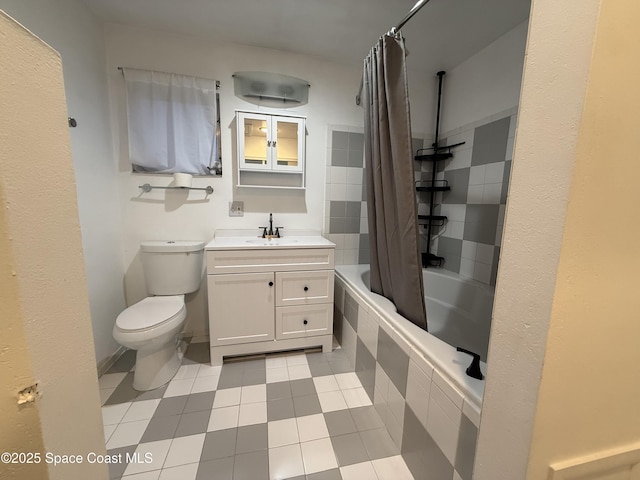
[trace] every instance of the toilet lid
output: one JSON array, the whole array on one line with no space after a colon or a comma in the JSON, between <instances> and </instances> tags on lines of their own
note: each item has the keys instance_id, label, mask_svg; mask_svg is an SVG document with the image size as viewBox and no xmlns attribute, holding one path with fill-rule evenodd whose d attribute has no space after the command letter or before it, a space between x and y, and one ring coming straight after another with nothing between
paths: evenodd
<instances>
[{"instance_id":1,"label":"toilet lid","mask_svg":"<svg viewBox=\"0 0 640 480\"><path fill-rule=\"evenodd\" d=\"M116 319L116 326L122 330L141 330L157 326L172 319L181 312L184 307L184 295L177 295L175 296L162 296L148 297L124 310Z\"/></svg>"}]
</instances>

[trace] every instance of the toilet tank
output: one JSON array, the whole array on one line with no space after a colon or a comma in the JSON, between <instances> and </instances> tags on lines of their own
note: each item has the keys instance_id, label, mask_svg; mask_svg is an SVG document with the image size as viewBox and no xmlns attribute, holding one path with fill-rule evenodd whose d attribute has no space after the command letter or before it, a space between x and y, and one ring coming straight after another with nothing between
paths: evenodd
<instances>
[{"instance_id":1,"label":"toilet tank","mask_svg":"<svg viewBox=\"0 0 640 480\"><path fill-rule=\"evenodd\" d=\"M204 242L198 241L149 241L141 243L141 256L145 279L148 293L154 295L174 295L190 293L199 289L203 273Z\"/></svg>"}]
</instances>

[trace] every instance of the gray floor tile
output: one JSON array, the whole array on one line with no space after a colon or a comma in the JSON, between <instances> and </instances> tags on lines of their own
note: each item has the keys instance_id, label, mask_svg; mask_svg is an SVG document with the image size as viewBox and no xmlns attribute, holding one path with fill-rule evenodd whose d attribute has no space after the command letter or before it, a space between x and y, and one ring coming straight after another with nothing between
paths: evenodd
<instances>
[{"instance_id":1,"label":"gray floor tile","mask_svg":"<svg viewBox=\"0 0 640 480\"><path fill-rule=\"evenodd\" d=\"M292 398L292 393L291 386L290 382L286 381L287 382L280 382L267 384L267 399L268 401L286 398Z\"/></svg>"},{"instance_id":2,"label":"gray floor tile","mask_svg":"<svg viewBox=\"0 0 640 480\"><path fill-rule=\"evenodd\" d=\"M333 470L328 470L312 474L306 476L306 480L343 480L339 469L331 469ZM361 480L366 480L365 478Z\"/></svg>"},{"instance_id":3,"label":"gray floor tile","mask_svg":"<svg viewBox=\"0 0 640 480\"><path fill-rule=\"evenodd\" d=\"M118 359L109 369L106 373L115 373L130 372L135 364L136 356L136 350L126 350Z\"/></svg>"},{"instance_id":4,"label":"gray floor tile","mask_svg":"<svg viewBox=\"0 0 640 480\"><path fill-rule=\"evenodd\" d=\"M219 379L217 388L220 389L233 388L242 386L242 382L244 370L242 367L241 369L225 370L224 366Z\"/></svg>"},{"instance_id":5,"label":"gray floor tile","mask_svg":"<svg viewBox=\"0 0 640 480\"><path fill-rule=\"evenodd\" d=\"M187 397L186 404L184 408L183 413L188 413L206 410L211 410L216 392L212 391L211 392L207 392L192 394Z\"/></svg>"},{"instance_id":6,"label":"gray floor tile","mask_svg":"<svg viewBox=\"0 0 640 480\"><path fill-rule=\"evenodd\" d=\"M367 406L365 407L360 407L351 409L350 412L357 429L361 431L384 428L385 426L374 406Z\"/></svg>"},{"instance_id":7,"label":"gray floor tile","mask_svg":"<svg viewBox=\"0 0 640 480\"><path fill-rule=\"evenodd\" d=\"M273 421L291 418L295 416L293 401L291 398L285 398L267 402L267 417L268 421Z\"/></svg>"},{"instance_id":8,"label":"gray floor tile","mask_svg":"<svg viewBox=\"0 0 640 480\"><path fill-rule=\"evenodd\" d=\"M206 364L210 364L210 346L208 342L203 342L199 343L193 343L188 346L187 350L183 359L183 364L190 364L195 363Z\"/></svg>"},{"instance_id":9,"label":"gray floor tile","mask_svg":"<svg viewBox=\"0 0 640 480\"><path fill-rule=\"evenodd\" d=\"M109 464L109 479L120 479L125 470L128 465L125 460L127 454L132 454L136 449L138 445L133 445L129 446L108 450L108 455L121 455L123 462Z\"/></svg>"},{"instance_id":10,"label":"gray floor tile","mask_svg":"<svg viewBox=\"0 0 640 480\"><path fill-rule=\"evenodd\" d=\"M309 365L315 363L326 363L328 360L326 356L328 354L325 354L320 351L308 351L310 352L306 352L306 355L307 361Z\"/></svg>"},{"instance_id":11,"label":"gray floor tile","mask_svg":"<svg viewBox=\"0 0 640 480\"><path fill-rule=\"evenodd\" d=\"M269 480L269 472L268 453L267 450L253 452L234 456L234 465L233 480Z\"/></svg>"},{"instance_id":12,"label":"gray floor tile","mask_svg":"<svg viewBox=\"0 0 640 480\"><path fill-rule=\"evenodd\" d=\"M367 461L370 459L360 436L358 433L350 433L350 434L335 436L331 436L331 440L333 447L339 466L343 466L350 465Z\"/></svg>"},{"instance_id":13,"label":"gray floor tile","mask_svg":"<svg viewBox=\"0 0 640 480\"><path fill-rule=\"evenodd\" d=\"M261 357L263 358L255 358L246 360L242 362L243 365L245 370L256 369L266 369L266 361L265 357Z\"/></svg>"},{"instance_id":14,"label":"gray floor tile","mask_svg":"<svg viewBox=\"0 0 640 480\"><path fill-rule=\"evenodd\" d=\"M140 392L136 391L133 387L133 373L128 373L123 379L105 403L105 405L109 405L130 402L136 399Z\"/></svg>"},{"instance_id":15,"label":"gray floor tile","mask_svg":"<svg viewBox=\"0 0 640 480\"><path fill-rule=\"evenodd\" d=\"M398 455L400 452L385 428L381 428L379 429L369 430L363 431L359 433L370 460L373 460Z\"/></svg>"},{"instance_id":16,"label":"gray floor tile","mask_svg":"<svg viewBox=\"0 0 640 480\"><path fill-rule=\"evenodd\" d=\"M308 378L307 379L303 379L291 381L291 391L293 397L297 397L311 395L315 395L316 391L314 383L312 379Z\"/></svg>"},{"instance_id":17,"label":"gray floor tile","mask_svg":"<svg viewBox=\"0 0 640 480\"><path fill-rule=\"evenodd\" d=\"M156 399L162 398L165 392L168 387L168 383L156 389L143 392L139 392L138 396L136 397L134 401L140 401Z\"/></svg>"},{"instance_id":18,"label":"gray floor tile","mask_svg":"<svg viewBox=\"0 0 640 480\"><path fill-rule=\"evenodd\" d=\"M295 416L299 417L317 414L322 412L322 411L317 394L313 394L315 395L310 395L298 397L293 398Z\"/></svg>"},{"instance_id":19,"label":"gray floor tile","mask_svg":"<svg viewBox=\"0 0 640 480\"><path fill-rule=\"evenodd\" d=\"M211 413L210 409L205 411L201 411L190 413L182 414L176 430L174 437L180 437L198 434L206 432Z\"/></svg>"},{"instance_id":20,"label":"gray floor tile","mask_svg":"<svg viewBox=\"0 0 640 480\"><path fill-rule=\"evenodd\" d=\"M318 362L316 363L309 363L309 367L312 377L316 377L329 375L334 374L328 362Z\"/></svg>"},{"instance_id":21,"label":"gray floor tile","mask_svg":"<svg viewBox=\"0 0 640 480\"><path fill-rule=\"evenodd\" d=\"M233 457L235 454L237 435L237 428L231 428L233 429L220 430L206 433L205 439L200 461L202 462L228 457Z\"/></svg>"},{"instance_id":22,"label":"gray floor tile","mask_svg":"<svg viewBox=\"0 0 640 480\"><path fill-rule=\"evenodd\" d=\"M188 395L175 397L165 398L161 400L153 416L156 417L162 417L178 415L182 414L189 398Z\"/></svg>"},{"instance_id":23,"label":"gray floor tile","mask_svg":"<svg viewBox=\"0 0 640 480\"><path fill-rule=\"evenodd\" d=\"M236 450L236 454L248 453L268 449L268 428L266 423L262 424L239 427L237 433Z\"/></svg>"},{"instance_id":24,"label":"gray floor tile","mask_svg":"<svg viewBox=\"0 0 640 480\"><path fill-rule=\"evenodd\" d=\"M338 411L324 413L325 420L329 434L332 436L342 435L357 432L357 428L349 410L340 410Z\"/></svg>"},{"instance_id":25,"label":"gray floor tile","mask_svg":"<svg viewBox=\"0 0 640 480\"><path fill-rule=\"evenodd\" d=\"M335 361L329 361L329 365L333 374L336 374L353 372L354 370L350 363L348 359L343 360Z\"/></svg>"},{"instance_id":26,"label":"gray floor tile","mask_svg":"<svg viewBox=\"0 0 640 480\"><path fill-rule=\"evenodd\" d=\"M168 439L174 438L174 435L181 417L180 415L173 415L175 416L161 417L153 417L150 422L144 434L143 435L140 443L143 443Z\"/></svg>"},{"instance_id":27,"label":"gray floor tile","mask_svg":"<svg viewBox=\"0 0 640 480\"><path fill-rule=\"evenodd\" d=\"M245 368L242 378L242 386L246 386L255 385L266 383L266 369L263 365L263 367L259 367Z\"/></svg>"},{"instance_id":28,"label":"gray floor tile","mask_svg":"<svg viewBox=\"0 0 640 480\"><path fill-rule=\"evenodd\" d=\"M196 480L233 480L233 469L234 457L227 457L219 459L200 463L198 469Z\"/></svg>"}]
</instances>

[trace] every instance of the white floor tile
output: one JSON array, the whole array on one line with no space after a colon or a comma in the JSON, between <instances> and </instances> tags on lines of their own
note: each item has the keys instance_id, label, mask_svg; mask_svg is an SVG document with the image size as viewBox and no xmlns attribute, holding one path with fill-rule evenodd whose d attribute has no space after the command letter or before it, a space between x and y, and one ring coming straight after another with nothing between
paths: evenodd
<instances>
[{"instance_id":1,"label":"white floor tile","mask_svg":"<svg viewBox=\"0 0 640 480\"><path fill-rule=\"evenodd\" d=\"M127 374L127 372L121 372L123 373L118 373L104 374L98 379L99 383L99 388L102 389L116 388L119 384L124 378Z\"/></svg>"},{"instance_id":2,"label":"white floor tile","mask_svg":"<svg viewBox=\"0 0 640 480\"><path fill-rule=\"evenodd\" d=\"M339 391L335 391L318 393L319 400L323 413L345 409L348 407L343 396L342 392L338 390Z\"/></svg>"},{"instance_id":3,"label":"white floor tile","mask_svg":"<svg viewBox=\"0 0 640 480\"><path fill-rule=\"evenodd\" d=\"M364 388L360 387L361 388L354 388L341 391L346 403L349 408L354 408L373 405L369 397Z\"/></svg>"},{"instance_id":4,"label":"white floor tile","mask_svg":"<svg viewBox=\"0 0 640 480\"><path fill-rule=\"evenodd\" d=\"M300 354L296 355L290 355L285 357L286 359L286 363L288 367L292 366L301 365L308 365L308 363L307 358L305 354Z\"/></svg>"},{"instance_id":5,"label":"white floor tile","mask_svg":"<svg viewBox=\"0 0 640 480\"><path fill-rule=\"evenodd\" d=\"M101 405L104 405L105 403L111 395L115 390L117 388L108 388L104 389L100 389Z\"/></svg>"},{"instance_id":6,"label":"white floor tile","mask_svg":"<svg viewBox=\"0 0 640 480\"><path fill-rule=\"evenodd\" d=\"M182 365L178 370L172 380L177 380L194 378L197 376L200 366L199 364L191 364L189 365Z\"/></svg>"},{"instance_id":7,"label":"white floor tile","mask_svg":"<svg viewBox=\"0 0 640 480\"><path fill-rule=\"evenodd\" d=\"M351 371L350 373L336 374L335 377L337 383L340 389L344 390L345 389L350 389L354 388L363 387L356 373Z\"/></svg>"},{"instance_id":8,"label":"white floor tile","mask_svg":"<svg viewBox=\"0 0 640 480\"><path fill-rule=\"evenodd\" d=\"M177 466L178 467L165 468L161 471L160 475L159 480L194 480L196 479L199 463L192 463L192 464Z\"/></svg>"},{"instance_id":9,"label":"white floor tile","mask_svg":"<svg viewBox=\"0 0 640 480\"><path fill-rule=\"evenodd\" d=\"M195 380L195 377L191 378L185 379L175 379L170 382L166 391L163 396L165 398L186 395L190 394Z\"/></svg>"},{"instance_id":10,"label":"white floor tile","mask_svg":"<svg viewBox=\"0 0 640 480\"><path fill-rule=\"evenodd\" d=\"M102 408L103 425L111 425L120 423L122 419L131 405L132 402L128 402L126 403L104 406Z\"/></svg>"},{"instance_id":11,"label":"white floor tile","mask_svg":"<svg viewBox=\"0 0 640 480\"><path fill-rule=\"evenodd\" d=\"M378 477L375 472L372 462L368 461L363 463L354 464L340 468L341 475L343 480L378 480Z\"/></svg>"},{"instance_id":12,"label":"white floor tile","mask_svg":"<svg viewBox=\"0 0 640 480\"><path fill-rule=\"evenodd\" d=\"M205 438L205 433L177 438L174 438L172 442L164 463L164 468L166 468L198 462L199 462Z\"/></svg>"},{"instance_id":13,"label":"white floor tile","mask_svg":"<svg viewBox=\"0 0 640 480\"><path fill-rule=\"evenodd\" d=\"M267 357L265 361L266 367L267 369L278 368L286 367L287 365L286 356L279 356L277 357Z\"/></svg>"},{"instance_id":14,"label":"white floor tile","mask_svg":"<svg viewBox=\"0 0 640 480\"><path fill-rule=\"evenodd\" d=\"M106 445L107 449L119 448L125 446L134 445L139 443L149 423L150 419L147 419L134 422L122 423L117 426Z\"/></svg>"},{"instance_id":15,"label":"white floor tile","mask_svg":"<svg viewBox=\"0 0 640 480\"><path fill-rule=\"evenodd\" d=\"M267 422L267 402L259 402L257 403L242 404L240 405L238 426L242 426L258 424Z\"/></svg>"},{"instance_id":16,"label":"white floor tile","mask_svg":"<svg viewBox=\"0 0 640 480\"><path fill-rule=\"evenodd\" d=\"M397 455L398 456L388 457L372 461L375 470L379 480L414 480L412 475L401 456Z\"/></svg>"},{"instance_id":17,"label":"white floor tile","mask_svg":"<svg viewBox=\"0 0 640 480\"><path fill-rule=\"evenodd\" d=\"M129 463L124 474L127 475L144 472L159 471L162 467L164 463L172 441L171 439L144 443L137 446L135 453L138 461Z\"/></svg>"},{"instance_id":18,"label":"white floor tile","mask_svg":"<svg viewBox=\"0 0 640 480\"><path fill-rule=\"evenodd\" d=\"M287 367L275 367L266 369L266 383L275 383L285 381L289 381L289 375Z\"/></svg>"},{"instance_id":19,"label":"white floor tile","mask_svg":"<svg viewBox=\"0 0 640 480\"><path fill-rule=\"evenodd\" d=\"M211 376L220 376L221 372L221 366L212 366L205 364L201 364L203 365L199 365L199 369L196 377Z\"/></svg>"},{"instance_id":20,"label":"white floor tile","mask_svg":"<svg viewBox=\"0 0 640 480\"><path fill-rule=\"evenodd\" d=\"M298 476L304 475L304 467L299 443L275 448L269 448L269 476L270 480L277 480L286 479Z\"/></svg>"},{"instance_id":21,"label":"white floor tile","mask_svg":"<svg viewBox=\"0 0 640 480\"><path fill-rule=\"evenodd\" d=\"M319 393L339 390L339 387L335 377L335 375L327 375L329 376L314 377L313 380L316 390Z\"/></svg>"},{"instance_id":22,"label":"white floor tile","mask_svg":"<svg viewBox=\"0 0 640 480\"><path fill-rule=\"evenodd\" d=\"M261 385L245 386L241 387L241 398L240 403L244 404L262 402L267 402L266 391L266 384L259 384Z\"/></svg>"},{"instance_id":23,"label":"white floor tile","mask_svg":"<svg viewBox=\"0 0 640 480\"><path fill-rule=\"evenodd\" d=\"M117 426L117 424L113 424L115 425L106 425L102 428L104 428L104 435L105 445L115 430Z\"/></svg>"},{"instance_id":24,"label":"white floor tile","mask_svg":"<svg viewBox=\"0 0 640 480\"><path fill-rule=\"evenodd\" d=\"M152 418L152 417L156 410L159 403L160 403L160 399L154 399L145 401L133 402L120 422L127 422L143 420Z\"/></svg>"},{"instance_id":25,"label":"white floor tile","mask_svg":"<svg viewBox=\"0 0 640 480\"><path fill-rule=\"evenodd\" d=\"M308 364L302 365L287 366L288 371L289 379L292 380L311 378L311 374Z\"/></svg>"},{"instance_id":26,"label":"white floor tile","mask_svg":"<svg viewBox=\"0 0 640 480\"><path fill-rule=\"evenodd\" d=\"M337 462L331 441L328 437L323 439L313 440L313 441L301 443L301 448L305 472L307 475L318 472L339 467L338 466Z\"/></svg>"},{"instance_id":27,"label":"white floor tile","mask_svg":"<svg viewBox=\"0 0 640 480\"><path fill-rule=\"evenodd\" d=\"M159 469L155 471L147 472L129 475L123 476L122 479L125 480L158 480L161 472Z\"/></svg>"},{"instance_id":28,"label":"white floor tile","mask_svg":"<svg viewBox=\"0 0 640 480\"><path fill-rule=\"evenodd\" d=\"M268 422L268 444L269 448L279 447L286 445L299 443L299 438L296 419L291 417L290 419L278 420L279 421Z\"/></svg>"},{"instance_id":29,"label":"white floor tile","mask_svg":"<svg viewBox=\"0 0 640 480\"><path fill-rule=\"evenodd\" d=\"M231 406L240 404L241 393L241 389L242 388L238 387L233 388L218 390L215 395L213 406L214 409L218 408Z\"/></svg>"},{"instance_id":30,"label":"white floor tile","mask_svg":"<svg viewBox=\"0 0 640 480\"><path fill-rule=\"evenodd\" d=\"M323 414L315 414L317 415L312 415L296 418L300 442L305 442L322 438L327 438L329 435L325 420Z\"/></svg>"},{"instance_id":31,"label":"white floor tile","mask_svg":"<svg viewBox=\"0 0 640 480\"><path fill-rule=\"evenodd\" d=\"M217 389L219 378L219 376L213 375L206 376L196 377L191 390L191 393L197 393L213 391Z\"/></svg>"},{"instance_id":32,"label":"white floor tile","mask_svg":"<svg viewBox=\"0 0 640 480\"><path fill-rule=\"evenodd\" d=\"M212 410L208 426L207 431L221 430L231 428L235 428L238 426L239 406L235 405L230 407L218 408Z\"/></svg>"}]
</instances>

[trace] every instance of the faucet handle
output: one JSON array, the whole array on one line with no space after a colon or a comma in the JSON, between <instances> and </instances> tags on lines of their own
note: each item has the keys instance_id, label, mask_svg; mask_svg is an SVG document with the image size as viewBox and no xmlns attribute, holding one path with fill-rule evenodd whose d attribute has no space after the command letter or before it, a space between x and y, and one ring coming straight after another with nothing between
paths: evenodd
<instances>
[{"instance_id":1,"label":"faucet handle","mask_svg":"<svg viewBox=\"0 0 640 480\"><path fill-rule=\"evenodd\" d=\"M284 229L284 227L276 227L275 235L278 239L279 238L281 237L280 233L280 229Z\"/></svg>"},{"instance_id":2,"label":"faucet handle","mask_svg":"<svg viewBox=\"0 0 640 480\"><path fill-rule=\"evenodd\" d=\"M483 380L484 376L481 371L480 366L480 355L474 352L472 352L461 347L457 347L457 351L460 352L471 355L473 357L472 362L466 370L466 374L471 377L476 379Z\"/></svg>"},{"instance_id":3,"label":"faucet handle","mask_svg":"<svg viewBox=\"0 0 640 480\"><path fill-rule=\"evenodd\" d=\"M262 238L266 238L267 234L267 231L268 227L265 227L261 226L257 228L262 229L263 229L262 236Z\"/></svg>"}]
</instances>

